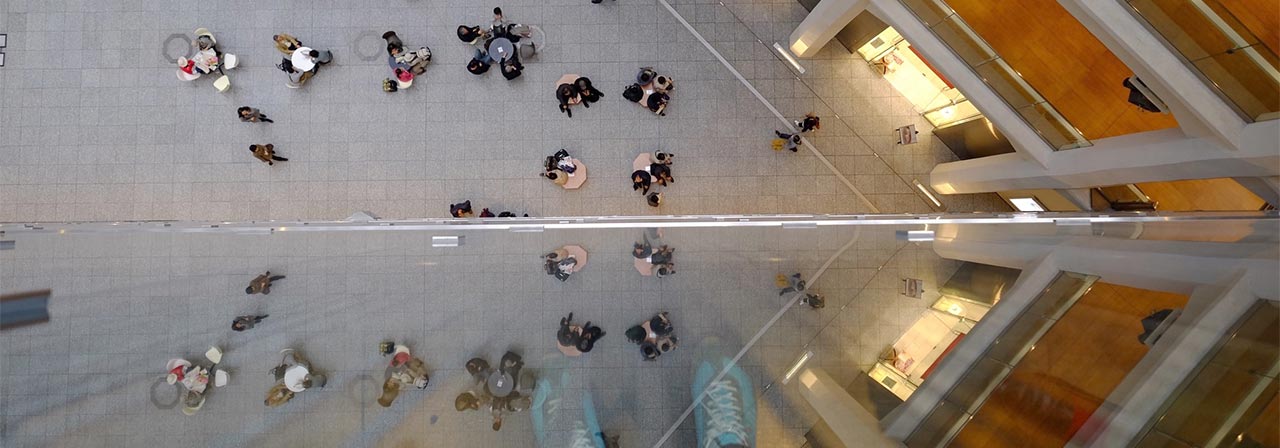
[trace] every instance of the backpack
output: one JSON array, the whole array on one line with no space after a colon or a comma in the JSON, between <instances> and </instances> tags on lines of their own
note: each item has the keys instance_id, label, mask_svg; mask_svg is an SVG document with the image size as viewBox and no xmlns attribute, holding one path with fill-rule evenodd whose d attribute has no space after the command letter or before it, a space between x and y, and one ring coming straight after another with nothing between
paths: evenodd
<instances>
[{"instance_id":1,"label":"backpack","mask_svg":"<svg viewBox=\"0 0 1280 448\"><path fill-rule=\"evenodd\" d=\"M626 88L622 95L626 99L632 102L639 102L643 97L644 92L642 88L637 84L632 84Z\"/></svg>"}]
</instances>

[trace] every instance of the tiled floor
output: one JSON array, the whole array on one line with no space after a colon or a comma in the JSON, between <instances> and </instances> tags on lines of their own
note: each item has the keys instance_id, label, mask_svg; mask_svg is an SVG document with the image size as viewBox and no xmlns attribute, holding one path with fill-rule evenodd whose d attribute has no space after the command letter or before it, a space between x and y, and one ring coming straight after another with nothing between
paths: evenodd
<instances>
[{"instance_id":1,"label":"tiled floor","mask_svg":"<svg viewBox=\"0 0 1280 448\"><path fill-rule=\"evenodd\" d=\"M456 24L487 22L490 6L461 1L381 2L368 7L329 2L177 1L7 1L0 3L0 25L8 34L7 63L0 75L0 221L340 219L359 209L394 218L445 216L448 203L467 197L481 205L545 216L576 215L758 213L850 213L871 211L812 154L774 154L768 144L780 122L659 3L625 1L595 6L576 0L504 3L508 18L544 28L549 42L517 81L506 82L494 72L480 79L465 72L466 47L452 35ZM891 88L855 56L833 43L800 81L753 36L780 39L803 17L803 8L791 1L685 5L675 6L779 110L791 118L812 110L827 118L812 142L882 212L929 212L909 184L951 153L930 137L910 147L894 147L890 130L914 122L926 137L929 128ZM176 80L165 50L168 36L189 33L197 27L212 29L224 51L240 55L241 67L231 72L232 90L219 95L208 77L187 83ZM430 45L436 59L410 90L388 95L378 85L389 73L380 56L380 33L396 29L408 45ZM629 161L640 152L656 149L677 153L676 178L661 209L649 208L628 186ZM303 89L287 89L270 38L287 31L307 44L334 51L336 60ZM677 80L673 103L666 117L656 117L619 97L639 66L652 66ZM568 118L555 110L552 82L566 72L587 75L607 94L603 101ZM564 146L591 167L591 178L580 191L563 191L537 176L541 159ZM268 167L249 156L247 144L271 142L290 162ZM945 198L951 210L995 210L1003 205L993 196ZM277 121L269 125L238 123L233 114L238 105L255 105Z\"/></svg>"},{"instance_id":2,"label":"tiled floor","mask_svg":"<svg viewBox=\"0 0 1280 448\"><path fill-rule=\"evenodd\" d=\"M388 218L440 217L456 199L539 216L677 214L930 212L909 183L952 156L909 105L858 58L831 44L799 79L767 49L803 19L804 9L790 1L672 2L677 12L764 97L759 100L658 1L504 1L508 18L545 29L549 42L516 82L465 73L466 49L452 34L457 23L486 23L491 6L462 1L335 2L0 0L0 31L8 34L6 67L0 68L0 222L39 221L341 219L360 209ZM518 348L538 374L550 376L560 364L550 340L559 316L571 310L613 332L591 355L569 365L574 383L594 392L602 426L627 447L653 445L689 405L691 376L703 341L718 338L731 356L783 307L770 278L779 271L813 272L849 240L856 240L816 284L829 300L827 310L790 309L742 359L761 399L760 446L797 446L815 418L792 389L774 383L804 346L821 353L814 361L845 382L912 323L925 305L896 295L898 278L912 275L941 284L956 267L924 246L902 245L889 231L824 230L672 230L682 272L661 282L636 275L624 253L639 231L473 235L457 250L432 249L427 233L383 232L276 235L97 234L20 236L18 250L0 252L0 292L53 287L54 323L0 335L0 445L139 446L530 446L532 422L520 416L493 434L484 416L454 413L449 402L464 387L459 368L468 357ZM223 345L236 378L194 418L154 407L146 398L166 358L198 355L212 344ZM389 410L370 405L373 386L361 376L382 373L373 346L387 338L406 340L432 366L434 383L425 394L410 393ZM165 54L166 39L199 27L212 29L224 50L241 56L228 93L217 94L208 78L183 84ZM331 390L306 395L279 410L259 406L277 349L296 344L334 375ZM380 33L396 29L408 45L430 45L436 60L408 92L383 93ZM269 38L282 31L335 53L335 61L302 90L287 89ZM641 363L621 331L659 308L671 311L686 346L655 364ZM813 110L825 118L812 143L875 207L868 207L813 154L773 153L768 142L781 123L769 106L792 118ZM661 209L648 208L625 180L634 155L657 148L678 154L673 184ZM619 98L639 66L652 66L677 80L668 116L659 118ZM588 270L563 285L538 273L536 255L565 242L579 242L596 254ZM590 76L607 98L569 119L555 110L552 82L566 72ZM580 191L563 191L537 176L542 158L564 146L590 168L590 179ZM242 296L243 283L265 268L290 275L269 298ZM266 325L247 334L226 332L228 318L256 310L273 314ZM1003 209L998 197L943 196L951 211ZM250 157L246 145L271 142L290 161L269 168ZM260 106L276 124L244 124L233 118L236 105ZM921 128L922 144L893 146L892 128L909 123ZM695 435L688 418L666 446L691 446Z\"/></svg>"},{"instance_id":3,"label":"tiled floor","mask_svg":"<svg viewBox=\"0 0 1280 448\"><path fill-rule=\"evenodd\" d=\"M549 378L567 367L575 387L593 392L603 430L621 436L623 446L652 446L692 401L691 377L711 339L720 341L721 352L730 358L787 303L774 290L772 275L783 271L811 274L851 240L855 241L814 284L830 300L826 309L791 308L741 360L760 400L759 446L799 446L815 418L793 387L775 383L806 345L820 353L814 361L842 382L849 380L918 317L926 303L896 295L898 278L915 275L936 286L956 268L927 247L895 241L892 228L858 230L848 227L803 230L765 229L667 229L664 240L677 248L678 275L661 280L636 274L626 253L639 230L548 231L538 234L467 230L461 248L431 248L430 231L280 232L271 235L164 233L14 235L17 249L0 252L0 282L6 291L50 287L55 291L49 324L0 333L1 446L134 446L530 446L534 432L527 414L508 419L502 432L492 432L484 415L459 414L450 408L454 396L466 388L462 363L477 354L496 359L508 347L522 353L536 376ZM159 409L147 399L168 357L196 358L213 343L224 348L233 379L229 387L215 391L197 417L184 417L175 409ZM433 381L426 393L408 392L389 410L372 405L385 361L374 353L378 341L404 340L431 366ZM259 404L271 381L267 371L287 345L300 348L332 378L326 391L308 392L278 410ZM670 311L683 345L654 363L644 362L622 334L626 327L660 310ZM557 320L570 310L610 332L591 354L568 361L552 346ZM581 245L590 252L585 269L563 284L539 272L538 255L567 242ZM243 287L255 274L268 269L285 276L268 296L245 296ZM242 334L227 330L231 317L251 313L272 315L259 327ZM696 436L692 418L683 421L666 446L691 446Z\"/></svg>"}]
</instances>

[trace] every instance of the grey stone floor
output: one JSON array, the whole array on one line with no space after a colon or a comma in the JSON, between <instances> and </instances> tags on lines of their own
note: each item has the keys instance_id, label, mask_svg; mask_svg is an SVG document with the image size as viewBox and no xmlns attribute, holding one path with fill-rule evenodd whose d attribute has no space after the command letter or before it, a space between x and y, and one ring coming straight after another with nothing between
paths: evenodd
<instances>
[{"instance_id":1,"label":"grey stone floor","mask_svg":"<svg viewBox=\"0 0 1280 448\"><path fill-rule=\"evenodd\" d=\"M323 2L0 0L0 32L8 33L7 66L0 69L0 221L338 219L360 209L395 218L446 216L447 204L467 197L483 206L527 212L536 216L645 214L776 213L854 213L871 211L812 154L774 154L768 142L780 122L660 4L650 1L593 4L577 0L503 2L508 18L544 28L549 42L517 81L507 82L495 73L479 78L465 72L466 48L452 34L456 24L487 22L491 5L462 1ZM882 212L929 212L909 183L952 155L931 137L911 147L894 147L890 130L915 122L927 136L927 124L857 57L831 44L798 81L765 45L782 38L804 15L798 3L761 1L694 4L681 0L675 6L775 107L791 118L813 110L827 118L813 144ZM219 95L207 77L188 83L177 80L164 48L169 35L189 35L197 26L212 29L224 51L241 56L241 67L231 72L232 90ZM409 45L430 45L436 59L410 90L389 95L378 88L388 71L379 54L380 32L396 29ZM286 89L270 37L288 31L306 44L334 51L336 60L302 89ZM662 208L649 208L628 186L629 160L655 148L679 154L674 183ZM666 118L652 115L619 97L639 66L653 66L677 80L673 103ZM553 81L566 72L587 75L607 94L603 101L568 118L555 110ZM563 191L537 176L540 159L564 146L590 166L590 179L580 191ZM996 210L1004 207L994 195L945 197L951 210ZM271 142L290 162L269 168L250 157L246 145ZM238 105L258 106L277 121L270 125L241 124L233 116Z\"/></svg>"},{"instance_id":2,"label":"grey stone floor","mask_svg":"<svg viewBox=\"0 0 1280 448\"><path fill-rule=\"evenodd\" d=\"M6 67L0 68L0 221L341 219L360 209L390 218L445 216L448 203L469 197L477 206L544 216L779 213L864 213L872 211L812 154L776 154L767 147L779 120L658 2L621 0L594 6L583 0L502 2L509 18L545 29L549 44L516 82L465 73L466 49L452 34L457 23L486 23L492 5L465 1L250 1L0 0L0 33L8 33ZM742 360L761 394L760 446L798 446L816 418L793 390L773 383L806 345L819 351L818 362L838 379L849 380L912 323L925 305L896 296L896 281L906 275L943 283L956 267L924 247L895 242L890 231L819 230L781 232L758 230L671 231L682 272L661 282L636 275L624 253L639 231L525 234L470 233L467 246L450 251L430 248L428 233L379 232L253 236L164 234L21 236L18 250L0 252L0 292L54 287L54 323L0 335L0 446L531 446L531 423L521 416L494 434L484 416L456 414L450 403L462 386L461 362L514 347L543 375L563 367L550 341L559 316L571 310L613 332L591 355L568 365L584 389L594 391L603 429L622 436L623 447L653 445L691 401L689 388L700 342L714 336L733 353L783 307L770 278L779 271L813 272L850 238L858 239L817 284L831 302L826 310L791 309ZM678 2L670 2L774 107L791 118L812 110L825 117L813 145L882 212L928 212L909 182L953 155L927 135L928 125L856 56L830 44L799 79L767 49L803 19L803 8L791 1ZM210 344L223 345L236 378L194 418L154 407L146 397L166 358L199 355ZM434 370L431 390L402 397L391 410L372 406L359 376L381 371L373 346L384 338L406 339ZM165 55L165 40L199 27L212 29L224 50L242 57L228 93L216 93L209 78L180 83ZM333 387L272 411L259 406L278 349L297 345L335 374ZM431 46L436 59L409 91L386 95L378 87L386 72L377 35L392 28L409 44ZM286 89L269 36L280 31L334 52L336 60L301 90ZM641 363L621 330L659 309L671 310L687 346L658 363ZM625 180L634 155L658 148L678 154L676 180L660 209L648 208ZM619 98L639 66L653 66L678 82L669 114L659 118ZM537 254L568 241L581 243L596 255L584 274L563 285L537 272ZM555 109L552 82L565 72L588 75L607 95L604 101L567 119ZM581 191L564 191L537 177L541 158L564 146L585 162L592 176ZM265 268L290 275L269 298L242 296L243 283ZM243 335L225 330L230 317L257 310L274 314L267 325ZM1004 209L998 197L943 196L951 211ZM269 168L249 156L247 144L272 142L291 161ZM240 124L232 115L239 104L260 107L278 122L268 125ZM896 148L890 129L911 122L921 128L922 144ZM692 420L682 421L669 446L692 445Z\"/></svg>"},{"instance_id":3,"label":"grey stone floor","mask_svg":"<svg viewBox=\"0 0 1280 448\"><path fill-rule=\"evenodd\" d=\"M0 446L531 446L533 426L525 415L509 418L502 432L491 432L485 415L456 413L452 398L466 388L462 364L472 356L498 357L508 347L521 352L539 377L570 369L576 387L593 392L603 429L621 436L623 446L652 446L691 402L690 382L705 341L714 337L730 358L786 304L771 284L775 273L797 271L810 275L851 240L855 241L813 285L830 300L824 310L790 309L741 360L760 398L759 446L799 446L816 418L794 389L776 382L806 345L820 353L814 361L838 379L848 381L911 324L928 304L896 295L898 278L915 275L933 286L944 282L957 266L922 246L895 241L892 228L840 228L801 229L667 229L665 241L677 247L678 275L660 280L635 273L627 252L639 229L553 231L537 234L466 230L463 247L431 248L430 231L280 232L270 235L152 233L11 235L18 248L0 253L0 284L5 292L50 287L55 291L49 324L0 333ZM196 358L214 343L226 349L224 365L233 370L232 384L214 392L195 418L155 407L147 398L167 359L178 356ZM378 382L385 360L374 353L377 342L388 339L406 341L430 366L434 379L426 393L408 392L389 410L372 404ZM280 409L260 405L278 349L298 346L332 378L326 390L306 393ZM626 327L660 310L670 311L684 345L654 363L643 362L622 334ZM611 333L588 356L568 361L556 352L553 339L559 317L571 311ZM585 269L564 284L540 273L539 254L565 243L580 244L590 252ZM267 270L286 275L268 296L245 296L242 288L256 273ZM227 330L232 316L258 312L273 315L259 327L242 334ZM665 446L692 446L696 437L689 417Z\"/></svg>"}]
</instances>

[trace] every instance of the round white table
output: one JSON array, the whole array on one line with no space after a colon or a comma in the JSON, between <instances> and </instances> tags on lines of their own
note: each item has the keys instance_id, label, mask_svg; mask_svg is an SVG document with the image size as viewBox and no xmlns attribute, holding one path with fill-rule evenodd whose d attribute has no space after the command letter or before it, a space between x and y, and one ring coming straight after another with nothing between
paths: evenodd
<instances>
[{"instance_id":1,"label":"round white table","mask_svg":"<svg viewBox=\"0 0 1280 448\"><path fill-rule=\"evenodd\" d=\"M313 50L308 47L300 47L291 54L290 60L295 69L304 72L310 71L315 68L316 62L308 54Z\"/></svg>"},{"instance_id":2,"label":"round white table","mask_svg":"<svg viewBox=\"0 0 1280 448\"><path fill-rule=\"evenodd\" d=\"M501 62L512 57L514 55L515 49L514 45L509 39L500 37L498 38L492 39L488 46L488 55L496 62Z\"/></svg>"},{"instance_id":3,"label":"round white table","mask_svg":"<svg viewBox=\"0 0 1280 448\"><path fill-rule=\"evenodd\" d=\"M300 365L294 365L286 369L283 381L287 388L295 393L304 391L307 389L303 384L309 374L309 370L305 367Z\"/></svg>"}]
</instances>

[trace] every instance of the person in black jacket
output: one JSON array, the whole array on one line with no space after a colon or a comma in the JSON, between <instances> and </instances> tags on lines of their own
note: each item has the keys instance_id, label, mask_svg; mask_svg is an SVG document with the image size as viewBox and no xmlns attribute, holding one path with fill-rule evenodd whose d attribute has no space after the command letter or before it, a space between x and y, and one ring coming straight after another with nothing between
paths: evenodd
<instances>
[{"instance_id":1,"label":"person in black jacket","mask_svg":"<svg viewBox=\"0 0 1280 448\"><path fill-rule=\"evenodd\" d=\"M584 107L589 107L589 104L600 100L603 96L602 92L594 88L589 78L583 77L579 77L574 83L581 96Z\"/></svg>"},{"instance_id":2,"label":"person in black jacket","mask_svg":"<svg viewBox=\"0 0 1280 448\"><path fill-rule=\"evenodd\" d=\"M642 170L638 170L632 173L631 178L633 182L633 190L640 190L642 194L647 194L651 185L652 177L648 172Z\"/></svg>"},{"instance_id":3,"label":"person in black jacket","mask_svg":"<svg viewBox=\"0 0 1280 448\"><path fill-rule=\"evenodd\" d=\"M580 93L575 84L562 84L557 87L556 93L556 97L559 103L559 107L560 111L567 114L571 119L572 115L570 107L576 100L580 100Z\"/></svg>"}]
</instances>

